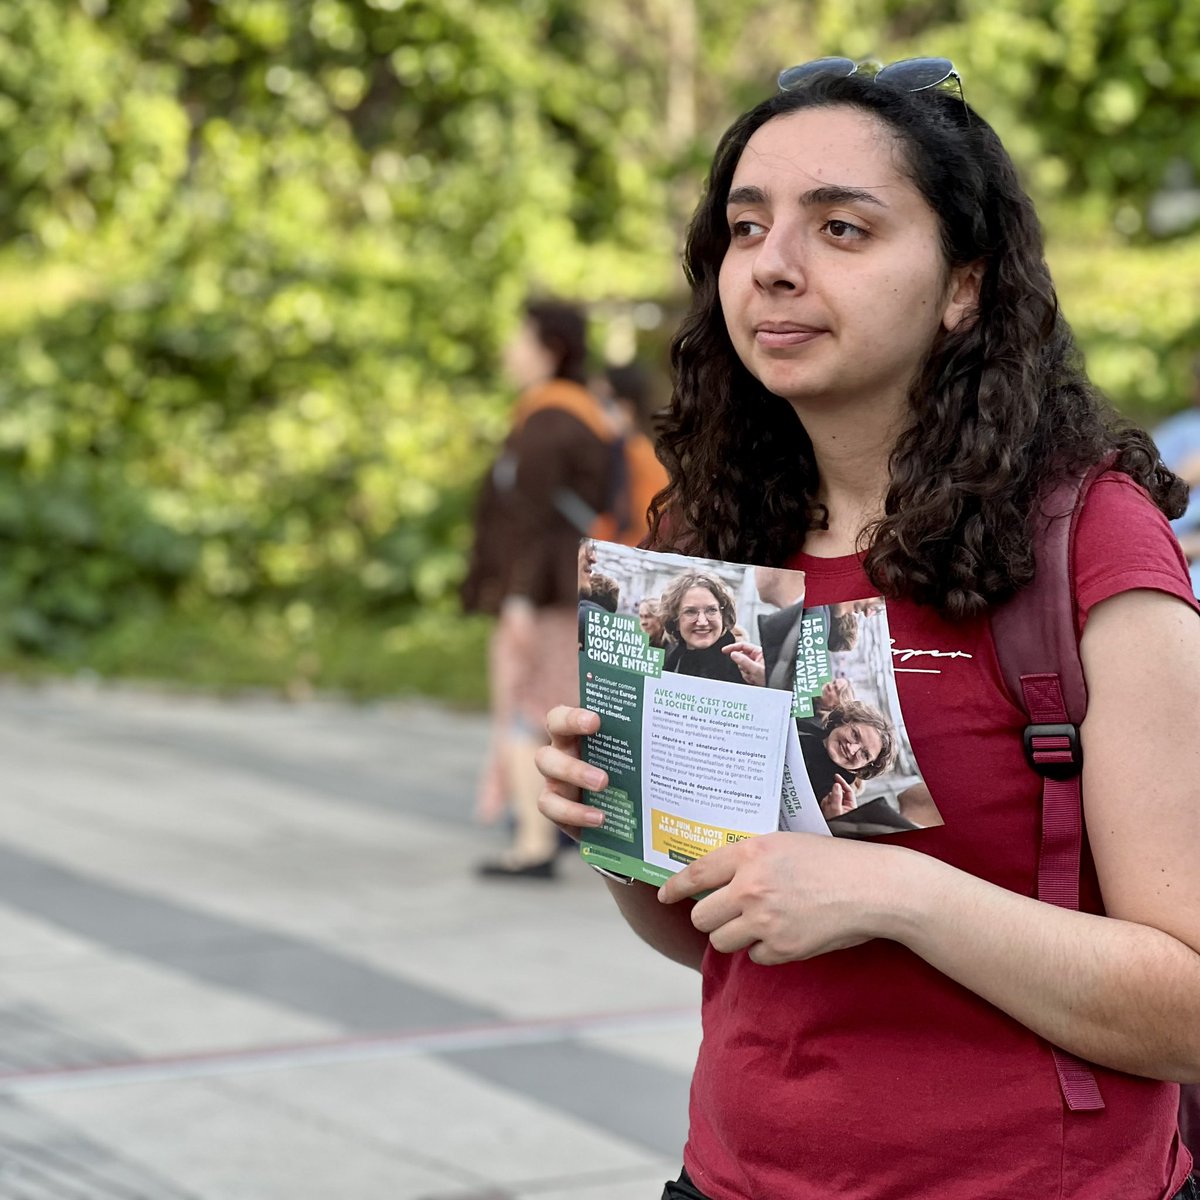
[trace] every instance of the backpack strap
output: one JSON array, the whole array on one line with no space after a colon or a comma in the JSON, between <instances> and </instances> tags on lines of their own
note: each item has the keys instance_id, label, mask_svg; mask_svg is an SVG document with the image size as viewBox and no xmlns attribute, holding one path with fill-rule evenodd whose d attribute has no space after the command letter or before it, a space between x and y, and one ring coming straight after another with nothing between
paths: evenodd
<instances>
[{"instance_id":1,"label":"backpack strap","mask_svg":"<svg viewBox=\"0 0 1200 1200\"><path fill-rule=\"evenodd\" d=\"M1033 515L1035 570L1033 581L991 614L993 636L1001 671L1013 699L1030 717L1023 736L1027 763L1043 777L1042 824L1037 880L1038 900L1078 911L1083 827L1081 779L1083 760L1079 731L1087 709L1087 691L1078 645L1072 552L1077 521L1090 483L1111 466L1111 457L1082 474L1065 478L1049 492ZM1057 1047L1052 1050L1064 1098L1071 1111L1103 1110L1105 1104L1090 1066Z\"/></svg>"}]
</instances>

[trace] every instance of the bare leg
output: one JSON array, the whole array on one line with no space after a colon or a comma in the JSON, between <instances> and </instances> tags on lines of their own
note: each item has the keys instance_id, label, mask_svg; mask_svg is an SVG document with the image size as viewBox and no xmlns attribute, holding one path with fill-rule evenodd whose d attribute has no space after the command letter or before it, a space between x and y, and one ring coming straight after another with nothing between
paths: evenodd
<instances>
[{"instance_id":1,"label":"bare leg","mask_svg":"<svg viewBox=\"0 0 1200 1200\"><path fill-rule=\"evenodd\" d=\"M513 781L513 810L516 823L512 857L515 862L522 865L546 861L556 856L558 847L558 832L556 827L540 813L536 802L544 782L536 766L534 756L542 741L517 734L510 738L507 748L509 778Z\"/></svg>"},{"instance_id":2,"label":"bare leg","mask_svg":"<svg viewBox=\"0 0 1200 1200\"><path fill-rule=\"evenodd\" d=\"M509 781L506 745L514 707L513 697L517 665L501 625L496 627L489 642L489 673L492 720L489 751L478 783L474 816L481 822L489 825L500 819L509 806Z\"/></svg>"}]
</instances>

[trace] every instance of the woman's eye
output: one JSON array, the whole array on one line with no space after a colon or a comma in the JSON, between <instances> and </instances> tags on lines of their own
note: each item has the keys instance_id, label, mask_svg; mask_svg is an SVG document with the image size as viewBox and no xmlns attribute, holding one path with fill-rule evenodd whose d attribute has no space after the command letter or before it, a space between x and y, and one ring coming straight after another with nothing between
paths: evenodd
<instances>
[{"instance_id":1,"label":"woman's eye","mask_svg":"<svg viewBox=\"0 0 1200 1200\"><path fill-rule=\"evenodd\" d=\"M744 238L756 236L763 231L763 226L757 222L746 220L734 221L731 226L731 232L734 238Z\"/></svg>"},{"instance_id":2,"label":"woman's eye","mask_svg":"<svg viewBox=\"0 0 1200 1200\"><path fill-rule=\"evenodd\" d=\"M866 236L866 231L850 222L838 219L831 219L825 223L824 228L835 240L856 240Z\"/></svg>"}]
</instances>

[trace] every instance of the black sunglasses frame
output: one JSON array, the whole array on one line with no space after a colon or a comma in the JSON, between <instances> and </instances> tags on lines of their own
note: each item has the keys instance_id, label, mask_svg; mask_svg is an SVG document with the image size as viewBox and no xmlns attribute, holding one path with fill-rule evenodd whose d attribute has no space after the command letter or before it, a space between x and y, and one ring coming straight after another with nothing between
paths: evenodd
<instances>
[{"instance_id":1,"label":"black sunglasses frame","mask_svg":"<svg viewBox=\"0 0 1200 1200\"><path fill-rule=\"evenodd\" d=\"M872 79L892 84L907 92L918 92L941 86L953 79L965 109L966 103L960 75L949 58L921 57L899 60L881 67L872 62L859 62L842 56L830 56L789 67L780 72L777 81L780 92L793 90L820 76L850 76L874 67Z\"/></svg>"}]
</instances>

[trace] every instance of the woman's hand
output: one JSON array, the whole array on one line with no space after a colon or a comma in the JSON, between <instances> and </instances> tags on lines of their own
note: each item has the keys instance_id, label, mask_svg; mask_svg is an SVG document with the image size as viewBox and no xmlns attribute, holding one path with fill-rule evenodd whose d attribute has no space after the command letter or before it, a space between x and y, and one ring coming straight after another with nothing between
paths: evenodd
<instances>
[{"instance_id":1,"label":"woman's hand","mask_svg":"<svg viewBox=\"0 0 1200 1200\"><path fill-rule=\"evenodd\" d=\"M581 708L559 706L549 711L546 727L551 739L550 745L539 748L535 756L538 769L547 782L538 800L539 810L575 841L580 841L582 827L596 828L604 822L604 812L579 801L580 788L598 792L608 786L608 778L605 772L582 761L578 754L578 737L596 733L601 722L597 713Z\"/></svg>"},{"instance_id":2,"label":"woman's hand","mask_svg":"<svg viewBox=\"0 0 1200 1200\"><path fill-rule=\"evenodd\" d=\"M745 683L756 686L766 686L766 678L764 656L761 647L748 642L738 641L722 648L722 652L730 657L738 668Z\"/></svg>"},{"instance_id":3,"label":"woman's hand","mask_svg":"<svg viewBox=\"0 0 1200 1200\"><path fill-rule=\"evenodd\" d=\"M820 801L820 806L822 813L827 820L844 815L857 807L857 796L852 786L839 776L835 780L829 792Z\"/></svg>"},{"instance_id":4,"label":"woman's hand","mask_svg":"<svg viewBox=\"0 0 1200 1200\"><path fill-rule=\"evenodd\" d=\"M753 962L768 965L809 958L888 935L888 915L905 885L904 876L912 851L808 834L781 832L751 838L711 851L671 878L659 892L660 901L669 904L705 891L712 892L696 903L691 914L693 927L707 934L712 947L723 954L747 948Z\"/></svg>"}]
</instances>

